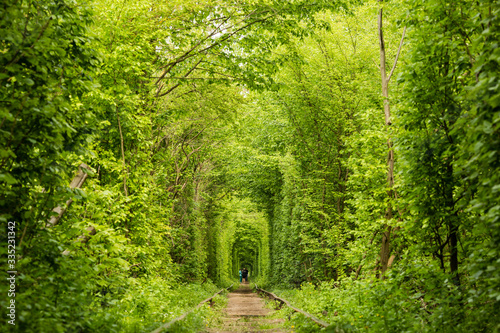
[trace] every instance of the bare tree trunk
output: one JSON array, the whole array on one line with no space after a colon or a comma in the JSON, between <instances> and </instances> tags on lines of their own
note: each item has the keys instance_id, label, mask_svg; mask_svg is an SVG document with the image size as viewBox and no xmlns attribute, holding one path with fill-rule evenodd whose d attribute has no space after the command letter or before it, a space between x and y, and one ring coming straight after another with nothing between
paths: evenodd
<instances>
[{"instance_id":1,"label":"bare tree trunk","mask_svg":"<svg viewBox=\"0 0 500 333\"><path fill-rule=\"evenodd\" d=\"M73 201L73 199L66 200L66 206L58 206L53 209L53 212L58 214L56 215L52 215L49 220L46 224L46 227L52 227L58 224L61 218ZM85 169L90 170L89 166L83 163L79 165L78 174L74 177L69 186L71 189L77 188L81 188L87 177L87 173L82 170ZM23 235L24 238L24 232Z\"/></svg>"},{"instance_id":2,"label":"bare tree trunk","mask_svg":"<svg viewBox=\"0 0 500 333\"><path fill-rule=\"evenodd\" d=\"M378 18L378 30L380 50L380 67L382 90L382 94L384 98L384 108L385 124L388 132L392 123L391 120L389 96L389 82L395 69L403 43L406 30L405 26L397 54L397 55L390 73L387 77L386 62L386 55L384 38L383 33L383 9L380 7ZM389 224L384 224L383 229L382 242L380 252L381 276L383 276L389 265L389 261L391 248L391 234L392 228ZM387 141L388 152L387 163L387 183L388 189L387 194L391 200L394 196L393 188L394 184L394 153L392 145L392 140L389 134ZM390 200L386 210L385 217L386 221L392 219L393 213Z\"/></svg>"}]
</instances>

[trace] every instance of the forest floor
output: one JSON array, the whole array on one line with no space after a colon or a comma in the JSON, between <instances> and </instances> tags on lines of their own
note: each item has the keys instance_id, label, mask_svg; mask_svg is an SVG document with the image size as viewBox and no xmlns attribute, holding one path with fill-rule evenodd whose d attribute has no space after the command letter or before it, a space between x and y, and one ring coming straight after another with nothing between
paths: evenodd
<instances>
[{"instance_id":1,"label":"forest floor","mask_svg":"<svg viewBox=\"0 0 500 333\"><path fill-rule=\"evenodd\" d=\"M228 303L224 313L224 317L218 322L216 326L208 328L205 332L216 333L243 332L272 332L280 333L289 331L283 327L284 320L271 318L276 311L265 308L265 301L252 291L251 287L248 283L242 283L238 289L228 295Z\"/></svg>"}]
</instances>

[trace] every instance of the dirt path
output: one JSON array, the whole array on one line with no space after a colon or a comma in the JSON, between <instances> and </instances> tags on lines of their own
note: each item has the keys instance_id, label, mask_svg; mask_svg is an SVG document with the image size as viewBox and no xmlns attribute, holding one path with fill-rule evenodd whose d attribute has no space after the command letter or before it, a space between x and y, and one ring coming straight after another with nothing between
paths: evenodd
<instances>
[{"instance_id":1,"label":"dirt path","mask_svg":"<svg viewBox=\"0 0 500 333\"><path fill-rule=\"evenodd\" d=\"M209 328L206 332L214 333L247 332L274 332L278 333L285 332L289 332L281 327L284 321L281 319L272 319L268 318L274 311L264 308L265 301L253 292L249 284L242 283L238 289L228 295L228 304L225 310L225 316L220 324L215 327Z\"/></svg>"}]
</instances>

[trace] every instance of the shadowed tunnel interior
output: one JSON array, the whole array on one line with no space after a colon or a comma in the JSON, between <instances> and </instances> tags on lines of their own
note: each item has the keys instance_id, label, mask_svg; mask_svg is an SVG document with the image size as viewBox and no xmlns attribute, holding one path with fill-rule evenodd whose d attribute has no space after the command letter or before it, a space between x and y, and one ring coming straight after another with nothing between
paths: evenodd
<instances>
[{"instance_id":1,"label":"shadowed tunnel interior","mask_svg":"<svg viewBox=\"0 0 500 333\"><path fill-rule=\"evenodd\" d=\"M246 268L249 272L249 278L256 278L260 275L262 267L261 266L262 262L261 254L261 250L264 244L262 244L262 232L255 226L249 223L242 223L238 222L236 225L236 229L232 251L232 270L233 276L238 277L240 269Z\"/></svg>"}]
</instances>

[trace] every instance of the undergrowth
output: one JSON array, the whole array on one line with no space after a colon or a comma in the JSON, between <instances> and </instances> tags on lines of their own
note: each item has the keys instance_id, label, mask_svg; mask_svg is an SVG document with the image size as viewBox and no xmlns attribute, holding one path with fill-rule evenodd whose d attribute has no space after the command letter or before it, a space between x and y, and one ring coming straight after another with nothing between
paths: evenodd
<instances>
[{"instance_id":1,"label":"undergrowth","mask_svg":"<svg viewBox=\"0 0 500 333\"><path fill-rule=\"evenodd\" d=\"M321 328L306 317L287 308L282 311L284 317L290 319L290 327L298 332L419 332L498 332L500 327L494 303L489 303L484 300L477 299L470 293L466 293L447 279L445 275L425 276L418 274L427 268L415 266L399 270L393 269L385 280L368 280L356 281L348 278L335 282L324 282L317 284L306 282L298 289L274 289L277 295L288 300L295 306L331 324L328 328Z\"/></svg>"},{"instance_id":2,"label":"undergrowth","mask_svg":"<svg viewBox=\"0 0 500 333\"><path fill-rule=\"evenodd\" d=\"M170 286L164 281L160 279L150 279L146 281L137 280L132 282L123 297L117 303L115 307L105 315L114 318L119 324L116 331L121 332L149 332L190 310L203 300L215 294L220 288L211 282L207 282L203 284L186 284L180 285L174 288ZM203 327L205 320L210 320L213 316L210 306L207 302L201 307L173 326L172 330L178 332L193 332ZM219 295L214 298L214 304L224 306L225 297Z\"/></svg>"}]
</instances>

